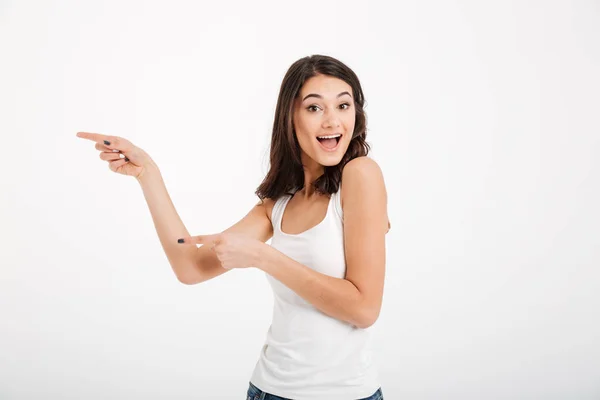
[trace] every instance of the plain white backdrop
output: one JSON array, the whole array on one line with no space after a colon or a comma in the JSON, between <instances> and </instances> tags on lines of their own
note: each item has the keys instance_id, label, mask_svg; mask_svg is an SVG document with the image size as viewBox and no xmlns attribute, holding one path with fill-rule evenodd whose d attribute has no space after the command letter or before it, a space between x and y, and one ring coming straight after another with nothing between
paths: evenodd
<instances>
[{"instance_id":1,"label":"plain white backdrop","mask_svg":"<svg viewBox=\"0 0 600 400\"><path fill-rule=\"evenodd\" d=\"M242 399L270 323L273 297L263 272L255 269L236 270L203 284L188 287L178 282L163 252L140 187L135 179L112 173L91 142L75 137L77 130L123 136L147 151L159 166L177 210L192 235L219 233L243 217L258 200L254 193L267 171L270 137L278 89L289 65L309 54L326 54L340 59L356 72L366 93L370 155L381 165L386 182L392 228L387 237L386 282L382 312L372 331L386 400L600 399L600 118L600 4L596 1L504 1L294 2L0 1L0 131L2 142L0 289L0 399Z\"/></svg>"}]
</instances>

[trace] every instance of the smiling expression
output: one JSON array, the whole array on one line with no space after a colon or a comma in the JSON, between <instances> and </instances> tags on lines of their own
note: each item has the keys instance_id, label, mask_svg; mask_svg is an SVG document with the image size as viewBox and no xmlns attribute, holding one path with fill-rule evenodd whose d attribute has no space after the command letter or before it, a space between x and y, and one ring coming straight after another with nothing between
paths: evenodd
<instances>
[{"instance_id":1,"label":"smiling expression","mask_svg":"<svg viewBox=\"0 0 600 400\"><path fill-rule=\"evenodd\" d=\"M330 166L337 165L344 155L351 141L356 119L354 102L351 85L342 80L328 75L317 75L308 79L301 88L299 96L294 100L293 123L302 154L302 163L307 166L316 163L322 166ZM317 138L322 136L342 135L336 139L337 145L332 149L325 148Z\"/></svg>"}]
</instances>

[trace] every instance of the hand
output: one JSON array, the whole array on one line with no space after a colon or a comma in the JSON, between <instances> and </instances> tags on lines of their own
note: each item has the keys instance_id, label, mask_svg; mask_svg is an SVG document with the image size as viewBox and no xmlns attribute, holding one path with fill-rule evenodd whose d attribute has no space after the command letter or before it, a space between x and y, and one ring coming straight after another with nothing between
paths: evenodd
<instances>
[{"instance_id":1,"label":"hand","mask_svg":"<svg viewBox=\"0 0 600 400\"><path fill-rule=\"evenodd\" d=\"M219 234L192 236L185 237L178 240L178 243L209 245L211 250L215 252L223 267L227 269L256 267L260 257L259 255L261 247L266 244L256 239L250 238L244 235L228 232L224 232Z\"/></svg>"},{"instance_id":2,"label":"hand","mask_svg":"<svg viewBox=\"0 0 600 400\"><path fill-rule=\"evenodd\" d=\"M114 172L129 176L133 176L139 179L144 172L153 162L149 155L140 148L134 145L126 139L115 136L109 136L95 133L81 132L77 132L76 136L96 142L95 148L101 151L100 156L101 159L109 162L109 168ZM119 157L123 154L124 158Z\"/></svg>"}]
</instances>

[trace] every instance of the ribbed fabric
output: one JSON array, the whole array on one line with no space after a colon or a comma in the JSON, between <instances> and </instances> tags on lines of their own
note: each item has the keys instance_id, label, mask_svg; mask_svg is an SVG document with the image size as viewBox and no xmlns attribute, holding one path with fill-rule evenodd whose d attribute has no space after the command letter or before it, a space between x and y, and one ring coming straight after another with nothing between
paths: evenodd
<instances>
[{"instance_id":1,"label":"ribbed fabric","mask_svg":"<svg viewBox=\"0 0 600 400\"><path fill-rule=\"evenodd\" d=\"M320 311L270 275L265 274L273 290L274 298L273 318L250 381L262 390L275 395L296 400L348 400L371 396L380 386L378 371L372 358L371 341L369 329L360 329L351 324L331 317ZM345 278L346 268L343 233L343 215L340 198L341 189L331 195L324 220L314 227L297 235L284 233L281 229L282 214L292 195L283 195L274 205L271 218L274 230L271 245L291 258L321 273L339 278Z\"/></svg>"}]
</instances>

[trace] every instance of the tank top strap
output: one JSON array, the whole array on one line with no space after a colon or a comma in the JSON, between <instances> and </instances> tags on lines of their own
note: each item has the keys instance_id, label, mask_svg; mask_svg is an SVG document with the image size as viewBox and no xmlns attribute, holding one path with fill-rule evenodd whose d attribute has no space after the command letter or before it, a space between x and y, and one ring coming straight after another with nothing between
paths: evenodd
<instances>
[{"instance_id":1,"label":"tank top strap","mask_svg":"<svg viewBox=\"0 0 600 400\"><path fill-rule=\"evenodd\" d=\"M332 199L334 209L339 218L343 221L343 211L341 203L341 182L340 184L337 192L332 194Z\"/></svg>"},{"instance_id":2,"label":"tank top strap","mask_svg":"<svg viewBox=\"0 0 600 400\"><path fill-rule=\"evenodd\" d=\"M289 194L284 194L278 198L273 206L271 220L274 229L277 231L276 228L280 226L283 212L285 205L292 196Z\"/></svg>"}]
</instances>

